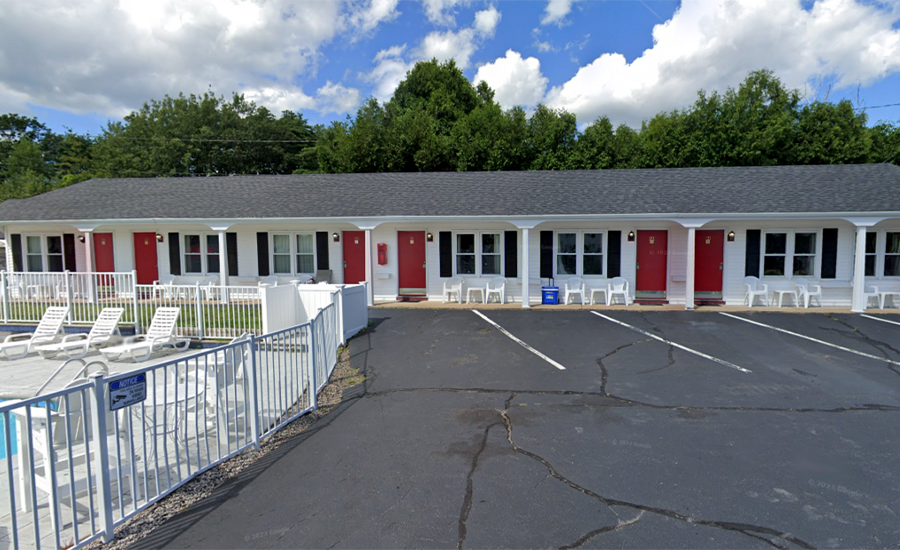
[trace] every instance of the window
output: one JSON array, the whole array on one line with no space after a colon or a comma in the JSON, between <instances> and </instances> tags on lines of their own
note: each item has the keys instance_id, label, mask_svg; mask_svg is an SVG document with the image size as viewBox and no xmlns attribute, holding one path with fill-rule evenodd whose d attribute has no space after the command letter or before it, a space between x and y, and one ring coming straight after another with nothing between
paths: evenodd
<instances>
[{"instance_id":1,"label":"window","mask_svg":"<svg viewBox=\"0 0 900 550\"><path fill-rule=\"evenodd\" d=\"M795 233L794 237L793 276L814 276L815 270L816 246L816 233Z\"/></svg>"},{"instance_id":2,"label":"window","mask_svg":"<svg viewBox=\"0 0 900 550\"><path fill-rule=\"evenodd\" d=\"M308 233L299 233L297 234L272 234L272 263L273 273L283 275L315 274L315 243L314 234Z\"/></svg>"},{"instance_id":3,"label":"window","mask_svg":"<svg viewBox=\"0 0 900 550\"><path fill-rule=\"evenodd\" d=\"M296 262L296 273L304 273L313 274L315 271L314 264L314 239L312 234L302 234L296 236L297 247Z\"/></svg>"},{"instance_id":4,"label":"window","mask_svg":"<svg viewBox=\"0 0 900 550\"><path fill-rule=\"evenodd\" d=\"M603 248L603 242L602 233L584 233L583 258L582 264L583 266L582 275L603 275L603 258L602 254Z\"/></svg>"},{"instance_id":5,"label":"window","mask_svg":"<svg viewBox=\"0 0 900 550\"><path fill-rule=\"evenodd\" d=\"M574 233L557 233L557 275L577 275L577 249L576 245L577 235Z\"/></svg>"},{"instance_id":6,"label":"window","mask_svg":"<svg viewBox=\"0 0 900 550\"><path fill-rule=\"evenodd\" d=\"M787 235L784 233L767 233L765 237L765 254L763 270L763 276L785 276L785 264Z\"/></svg>"},{"instance_id":7,"label":"window","mask_svg":"<svg viewBox=\"0 0 900 550\"><path fill-rule=\"evenodd\" d=\"M62 272L65 270L64 265L64 257L63 238L59 235L50 235L46 236L36 235L25 236L25 267L28 272L43 272L45 265L48 272Z\"/></svg>"},{"instance_id":8,"label":"window","mask_svg":"<svg viewBox=\"0 0 900 550\"><path fill-rule=\"evenodd\" d=\"M818 269L819 241L819 231L775 231L766 233L762 246L763 257L762 276L767 277L815 277Z\"/></svg>"},{"instance_id":9,"label":"window","mask_svg":"<svg viewBox=\"0 0 900 550\"><path fill-rule=\"evenodd\" d=\"M885 235L884 276L900 276L900 232L887 232Z\"/></svg>"},{"instance_id":10,"label":"window","mask_svg":"<svg viewBox=\"0 0 900 550\"><path fill-rule=\"evenodd\" d=\"M867 232L865 246L865 276L875 276L876 272L877 250L877 233L871 232Z\"/></svg>"},{"instance_id":11,"label":"window","mask_svg":"<svg viewBox=\"0 0 900 550\"><path fill-rule=\"evenodd\" d=\"M502 274L502 247L501 234L493 232L476 232L474 233L456 233L454 242L455 248L456 275L494 276Z\"/></svg>"},{"instance_id":12,"label":"window","mask_svg":"<svg viewBox=\"0 0 900 550\"><path fill-rule=\"evenodd\" d=\"M201 235L197 234L182 235L184 248L183 257L183 273L188 274L220 273L219 248L218 235L214 234Z\"/></svg>"},{"instance_id":13,"label":"window","mask_svg":"<svg viewBox=\"0 0 900 550\"><path fill-rule=\"evenodd\" d=\"M483 275L501 275L501 258L500 235L492 233L490 234L482 234L482 250L481 248L482 260L481 262Z\"/></svg>"},{"instance_id":14,"label":"window","mask_svg":"<svg viewBox=\"0 0 900 550\"><path fill-rule=\"evenodd\" d=\"M595 232L561 232L556 234L556 276L588 276L593 275L598 276L603 275L603 233Z\"/></svg>"}]
</instances>

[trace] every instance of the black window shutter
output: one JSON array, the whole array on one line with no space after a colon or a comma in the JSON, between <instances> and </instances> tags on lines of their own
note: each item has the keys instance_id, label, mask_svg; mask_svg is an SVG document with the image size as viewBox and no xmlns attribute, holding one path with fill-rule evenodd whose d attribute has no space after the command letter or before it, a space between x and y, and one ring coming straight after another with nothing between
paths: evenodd
<instances>
[{"instance_id":1,"label":"black window shutter","mask_svg":"<svg viewBox=\"0 0 900 550\"><path fill-rule=\"evenodd\" d=\"M505 231L504 236L505 241L504 245L505 251L505 255L504 276L508 278L517 278L518 248L518 231Z\"/></svg>"},{"instance_id":2,"label":"black window shutter","mask_svg":"<svg viewBox=\"0 0 900 550\"><path fill-rule=\"evenodd\" d=\"M838 237L838 228L825 228L823 231L822 266L821 271L821 278L826 279L832 279L836 278L837 257Z\"/></svg>"},{"instance_id":3,"label":"black window shutter","mask_svg":"<svg viewBox=\"0 0 900 550\"><path fill-rule=\"evenodd\" d=\"M258 276L267 276L270 274L269 265L268 238L268 232L257 232L257 249L258 271Z\"/></svg>"},{"instance_id":4,"label":"black window shutter","mask_svg":"<svg viewBox=\"0 0 900 550\"><path fill-rule=\"evenodd\" d=\"M12 234L11 239L13 255L13 271L20 272L24 271L23 266L22 249L21 234Z\"/></svg>"},{"instance_id":5,"label":"black window shutter","mask_svg":"<svg viewBox=\"0 0 900 550\"><path fill-rule=\"evenodd\" d=\"M73 271L77 271L76 264L75 234L63 234L64 266L64 270Z\"/></svg>"},{"instance_id":6,"label":"black window shutter","mask_svg":"<svg viewBox=\"0 0 900 550\"><path fill-rule=\"evenodd\" d=\"M540 231L540 277L549 279L553 277L553 231Z\"/></svg>"},{"instance_id":7,"label":"black window shutter","mask_svg":"<svg viewBox=\"0 0 900 550\"><path fill-rule=\"evenodd\" d=\"M440 277L452 277L452 233L448 231L444 232L439 232L439 253Z\"/></svg>"},{"instance_id":8,"label":"black window shutter","mask_svg":"<svg viewBox=\"0 0 900 550\"><path fill-rule=\"evenodd\" d=\"M760 273L760 258L761 236L761 230L757 229L747 230L745 257L745 276L750 276L759 277Z\"/></svg>"},{"instance_id":9,"label":"black window shutter","mask_svg":"<svg viewBox=\"0 0 900 550\"><path fill-rule=\"evenodd\" d=\"M170 232L172 233L168 233L169 247L169 254L170 274L175 275L181 275L180 250L180 237L179 233Z\"/></svg>"},{"instance_id":10,"label":"black window shutter","mask_svg":"<svg viewBox=\"0 0 900 550\"><path fill-rule=\"evenodd\" d=\"M609 231L608 236L607 249L608 247L607 260L607 275L609 278L621 276L621 231Z\"/></svg>"},{"instance_id":11,"label":"black window shutter","mask_svg":"<svg viewBox=\"0 0 900 550\"><path fill-rule=\"evenodd\" d=\"M315 241L316 239L316 247L317 269L320 270L329 270L328 232L316 232Z\"/></svg>"},{"instance_id":12,"label":"black window shutter","mask_svg":"<svg viewBox=\"0 0 900 550\"><path fill-rule=\"evenodd\" d=\"M227 262L227 276L238 276L238 265L237 234L232 232L226 234Z\"/></svg>"}]
</instances>

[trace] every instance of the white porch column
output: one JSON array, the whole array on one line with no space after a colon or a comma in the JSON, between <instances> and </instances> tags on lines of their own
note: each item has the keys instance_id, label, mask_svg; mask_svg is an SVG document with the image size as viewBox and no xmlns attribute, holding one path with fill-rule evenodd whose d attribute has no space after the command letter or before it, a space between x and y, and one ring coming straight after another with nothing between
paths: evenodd
<instances>
[{"instance_id":1,"label":"white porch column","mask_svg":"<svg viewBox=\"0 0 900 550\"><path fill-rule=\"evenodd\" d=\"M92 231L85 231L83 234L85 241L84 240L85 253L86 267L85 271L91 272L95 272L95 260L92 247L93 245L93 235Z\"/></svg>"},{"instance_id":2,"label":"white porch column","mask_svg":"<svg viewBox=\"0 0 900 550\"><path fill-rule=\"evenodd\" d=\"M229 274L227 272L227 253L226 234L224 229L219 229L218 234L219 253L220 283L221 286L227 286L227 279Z\"/></svg>"},{"instance_id":3,"label":"white porch column","mask_svg":"<svg viewBox=\"0 0 900 550\"><path fill-rule=\"evenodd\" d=\"M370 307L374 305L374 281L372 255L372 230L369 228L365 228L365 241L366 245L365 254L365 268L367 287L367 303Z\"/></svg>"},{"instance_id":4,"label":"white porch column","mask_svg":"<svg viewBox=\"0 0 900 550\"><path fill-rule=\"evenodd\" d=\"M529 232L529 228L526 227L522 229L523 237L522 252L521 256L522 260L522 308L530 308L529 254L530 242Z\"/></svg>"},{"instance_id":5,"label":"white porch column","mask_svg":"<svg viewBox=\"0 0 900 550\"><path fill-rule=\"evenodd\" d=\"M695 306L694 301L695 275L696 238L696 228L692 226L688 228L688 235L686 267L685 294L686 301L685 310L693 310Z\"/></svg>"},{"instance_id":6,"label":"white porch column","mask_svg":"<svg viewBox=\"0 0 900 550\"><path fill-rule=\"evenodd\" d=\"M859 313L864 312L866 308L866 302L864 294L865 288L865 249L867 229L865 225L857 227L857 235L854 262L854 273L852 293L852 300L851 311Z\"/></svg>"}]
</instances>

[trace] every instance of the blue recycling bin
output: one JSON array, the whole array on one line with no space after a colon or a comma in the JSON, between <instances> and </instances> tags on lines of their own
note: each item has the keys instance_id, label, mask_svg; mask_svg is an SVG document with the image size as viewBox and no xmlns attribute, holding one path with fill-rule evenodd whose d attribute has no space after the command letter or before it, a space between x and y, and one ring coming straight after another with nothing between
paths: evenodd
<instances>
[{"instance_id":1,"label":"blue recycling bin","mask_svg":"<svg viewBox=\"0 0 900 550\"><path fill-rule=\"evenodd\" d=\"M542 304L558 304L559 291L559 287L553 286L542 286Z\"/></svg>"}]
</instances>

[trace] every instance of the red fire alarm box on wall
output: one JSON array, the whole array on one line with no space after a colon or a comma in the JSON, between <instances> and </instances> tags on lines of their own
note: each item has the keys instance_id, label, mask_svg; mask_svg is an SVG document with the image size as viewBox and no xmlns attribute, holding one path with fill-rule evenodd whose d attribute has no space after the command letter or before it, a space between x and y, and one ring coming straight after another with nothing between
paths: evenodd
<instances>
[{"instance_id":1,"label":"red fire alarm box on wall","mask_svg":"<svg viewBox=\"0 0 900 550\"><path fill-rule=\"evenodd\" d=\"M378 265L385 265L388 263L387 256L387 243L377 243L377 261Z\"/></svg>"}]
</instances>

